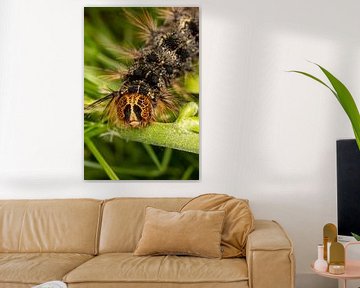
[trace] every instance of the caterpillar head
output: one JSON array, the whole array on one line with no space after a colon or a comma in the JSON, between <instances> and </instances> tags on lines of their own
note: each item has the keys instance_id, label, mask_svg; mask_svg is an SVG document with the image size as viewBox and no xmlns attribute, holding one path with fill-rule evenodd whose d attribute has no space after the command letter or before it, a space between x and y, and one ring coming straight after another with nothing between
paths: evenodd
<instances>
[{"instance_id":1,"label":"caterpillar head","mask_svg":"<svg viewBox=\"0 0 360 288\"><path fill-rule=\"evenodd\" d=\"M116 102L116 110L117 118L126 125L136 128L137 127L141 127L146 126L152 121L153 115L153 106L150 97L141 94L135 93L124 93Z\"/></svg>"}]
</instances>

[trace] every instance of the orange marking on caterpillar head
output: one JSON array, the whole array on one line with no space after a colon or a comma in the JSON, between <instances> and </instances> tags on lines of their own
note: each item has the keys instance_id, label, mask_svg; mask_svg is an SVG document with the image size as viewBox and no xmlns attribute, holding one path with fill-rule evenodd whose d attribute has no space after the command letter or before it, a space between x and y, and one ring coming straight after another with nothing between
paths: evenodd
<instances>
[{"instance_id":1,"label":"orange marking on caterpillar head","mask_svg":"<svg viewBox=\"0 0 360 288\"><path fill-rule=\"evenodd\" d=\"M126 94L122 95L116 104L116 109L118 118L127 125L134 127L139 127L148 125L151 121L153 117L153 108L152 103L150 97L145 96L141 94L132 93L130 94Z\"/></svg>"}]
</instances>

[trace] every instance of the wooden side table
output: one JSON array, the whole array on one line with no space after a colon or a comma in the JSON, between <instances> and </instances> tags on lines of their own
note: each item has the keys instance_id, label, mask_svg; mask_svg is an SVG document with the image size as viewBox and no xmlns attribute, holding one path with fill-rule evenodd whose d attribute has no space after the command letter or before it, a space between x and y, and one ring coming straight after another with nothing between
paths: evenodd
<instances>
[{"instance_id":1,"label":"wooden side table","mask_svg":"<svg viewBox=\"0 0 360 288\"><path fill-rule=\"evenodd\" d=\"M312 263L311 267L314 272L320 276L329 278L338 279L339 281L343 280L343 288L347 288L347 281L350 280L360 279L360 260L348 260L347 257L347 248L352 245L360 245L360 241L356 242L349 242L344 245L345 249L345 272L346 273L337 275L327 272L321 272L314 269L314 265Z\"/></svg>"}]
</instances>

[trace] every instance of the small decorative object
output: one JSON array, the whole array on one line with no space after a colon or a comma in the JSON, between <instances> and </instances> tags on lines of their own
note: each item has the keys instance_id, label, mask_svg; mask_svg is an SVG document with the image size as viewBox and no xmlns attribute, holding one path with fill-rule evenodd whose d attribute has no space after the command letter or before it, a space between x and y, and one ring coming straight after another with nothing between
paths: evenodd
<instances>
[{"instance_id":1,"label":"small decorative object","mask_svg":"<svg viewBox=\"0 0 360 288\"><path fill-rule=\"evenodd\" d=\"M329 273L337 275L344 274L345 272L345 266L343 265L330 264L329 267Z\"/></svg>"},{"instance_id":2,"label":"small decorative object","mask_svg":"<svg viewBox=\"0 0 360 288\"><path fill-rule=\"evenodd\" d=\"M330 251L330 252L329 273L336 274L341 274L345 273L345 251L344 247L341 243L335 242L331 244Z\"/></svg>"},{"instance_id":3,"label":"small decorative object","mask_svg":"<svg viewBox=\"0 0 360 288\"><path fill-rule=\"evenodd\" d=\"M337 242L337 227L333 224L331 223L327 223L323 228L323 243L324 255L324 259L327 260L328 263L330 263L329 259L330 259L329 253L331 245L333 242Z\"/></svg>"},{"instance_id":4,"label":"small decorative object","mask_svg":"<svg viewBox=\"0 0 360 288\"><path fill-rule=\"evenodd\" d=\"M312 265L312 270L319 275L323 277L331 278L336 279L343 282L342 287L347 288L347 281L350 280L360 279L360 261L358 260L349 259L347 255L348 255L349 246L360 245L360 241L358 242L347 242L344 246L340 243L337 242L333 242L330 248L330 263L328 267L328 272L324 272L317 269L315 264L317 261Z\"/></svg>"},{"instance_id":5,"label":"small decorative object","mask_svg":"<svg viewBox=\"0 0 360 288\"><path fill-rule=\"evenodd\" d=\"M324 260L324 246L323 244L319 244L318 247L318 257L314 264L314 269L321 272L326 272L328 268L328 264L327 261Z\"/></svg>"},{"instance_id":6,"label":"small decorative object","mask_svg":"<svg viewBox=\"0 0 360 288\"><path fill-rule=\"evenodd\" d=\"M324 247L325 252L326 250L327 259L328 264L330 264L330 248L332 243L333 242L329 241L327 243L326 249Z\"/></svg>"}]
</instances>

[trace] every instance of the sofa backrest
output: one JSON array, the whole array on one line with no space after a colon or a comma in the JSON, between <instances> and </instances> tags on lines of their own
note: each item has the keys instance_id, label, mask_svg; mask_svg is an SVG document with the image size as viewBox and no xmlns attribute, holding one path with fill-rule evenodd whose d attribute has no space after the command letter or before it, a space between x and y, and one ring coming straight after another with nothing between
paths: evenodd
<instances>
[{"instance_id":1,"label":"sofa backrest","mask_svg":"<svg viewBox=\"0 0 360 288\"><path fill-rule=\"evenodd\" d=\"M0 252L55 252L72 253L97 254L98 233L101 216L101 209L103 201L88 199L66 199L62 200L0 200Z\"/></svg>"},{"instance_id":2,"label":"sofa backrest","mask_svg":"<svg viewBox=\"0 0 360 288\"><path fill-rule=\"evenodd\" d=\"M133 252L141 236L144 221L145 209L148 206L169 211L179 211L191 198L118 198L104 201L102 221L100 232L99 253Z\"/></svg>"}]
</instances>

